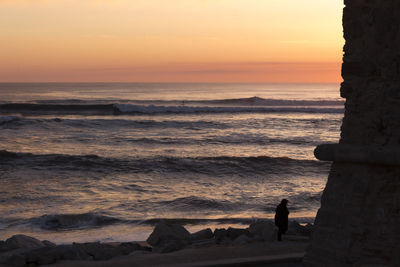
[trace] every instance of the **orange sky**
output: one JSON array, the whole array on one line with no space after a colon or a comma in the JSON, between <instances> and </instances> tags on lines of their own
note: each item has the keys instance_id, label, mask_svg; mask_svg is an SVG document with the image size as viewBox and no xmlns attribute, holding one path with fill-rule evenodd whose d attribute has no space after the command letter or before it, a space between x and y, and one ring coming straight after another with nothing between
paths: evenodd
<instances>
[{"instance_id":1,"label":"orange sky","mask_svg":"<svg viewBox=\"0 0 400 267\"><path fill-rule=\"evenodd\" d=\"M340 67L343 43L341 23L342 1L336 0L129 0L0 0L0 82L57 81L188 82L341 82Z\"/></svg>"}]
</instances>

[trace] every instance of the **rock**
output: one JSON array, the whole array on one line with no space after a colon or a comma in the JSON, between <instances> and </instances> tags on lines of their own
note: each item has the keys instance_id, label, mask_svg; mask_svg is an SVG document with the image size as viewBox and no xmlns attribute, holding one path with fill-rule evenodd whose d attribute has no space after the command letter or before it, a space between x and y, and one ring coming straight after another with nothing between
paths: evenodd
<instances>
[{"instance_id":1,"label":"rock","mask_svg":"<svg viewBox=\"0 0 400 267\"><path fill-rule=\"evenodd\" d=\"M311 235L312 228L313 228L312 224L307 224L307 226L303 226L301 225L296 221L290 221L289 224L288 234L296 235L300 235L309 236Z\"/></svg>"},{"instance_id":2,"label":"rock","mask_svg":"<svg viewBox=\"0 0 400 267\"><path fill-rule=\"evenodd\" d=\"M8 249L9 250L21 248L25 248L34 249L38 248L45 247L45 246L42 242L35 238L24 235L15 235L5 241L5 245Z\"/></svg>"},{"instance_id":3,"label":"rock","mask_svg":"<svg viewBox=\"0 0 400 267\"><path fill-rule=\"evenodd\" d=\"M187 243L181 240L171 240L163 242L162 241L161 245L157 246L153 249L154 252L161 253L167 253L179 250L184 248Z\"/></svg>"},{"instance_id":4,"label":"rock","mask_svg":"<svg viewBox=\"0 0 400 267\"><path fill-rule=\"evenodd\" d=\"M144 251L150 251L152 250L150 247L142 246L140 244L133 242L123 242L125 243L120 243L118 247L117 247L119 251L120 251L122 255L127 255L133 252L134 251L139 251L137 250Z\"/></svg>"},{"instance_id":5,"label":"rock","mask_svg":"<svg viewBox=\"0 0 400 267\"><path fill-rule=\"evenodd\" d=\"M249 232L255 236L260 237L265 241L270 241L275 239L275 233L276 227L272 221L258 221L251 224L250 224L249 228Z\"/></svg>"},{"instance_id":6,"label":"rock","mask_svg":"<svg viewBox=\"0 0 400 267\"><path fill-rule=\"evenodd\" d=\"M212 245L216 244L216 240L213 238L208 239L196 240L192 241L191 246L194 247L203 247Z\"/></svg>"},{"instance_id":7,"label":"rock","mask_svg":"<svg viewBox=\"0 0 400 267\"><path fill-rule=\"evenodd\" d=\"M93 243L73 243L72 247L75 248L80 249L86 253L87 254L93 257L93 260L107 260L112 258L123 254L124 252L128 254L131 252L125 245L122 250L120 246L116 246L109 244L103 244L99 242L95 242Z\"/></svg>"},{"instance_id":8,"label":"rock","mask_svg":"<svg viewBox=\"0 0 400 267\"><path fill-rule=\"evenodd\" d=\"M227 237L232 240L233 240L242 235L251 236L251 235L248 229L236 228L229 227L227 231Z\"/></svg>"},{"instance_id":9,"label":"rock","mask_svg":"<svg viewBox=\"0 0 400 267\"><path fill-rule=\"evenodd\" d=\"M19 254L15 254L10 257L5 261L4 262L7 266L20 267L26 266L26 259L24 255Z\"/></svg>"},{"instance_id":10,"label":"rock","mask_svg":"<svg viewBox=\"0 0 400 267\"><path fill-rule=\"evenodd\" d=\"M5 241L0 241L0 253L4 251L7 251L8 250L8 246L7 248Z\"/></svg>"},{"instance_id":11,"label":"rock","mask_svg":"<svg viewBox=\"0 0 400 267\"><path fill-rule=\"evenodd\" d=\"M156 226L154 230L148 238L147 243L153 246L155 246L168 242L172 240L177 240L184 241L188 242L190 240L191 236L190 234L183 226L175 224L169 224L165 222L159 222Z\"/></svg>"},{"instance_id":12,"label":"rock","mask_svg":"<svg viewBox=\"0 0 400 267\"><path fill-rule=\"evenodd\" d=\"M194 240L201 240L213 238L213 233L211 229L209 228L198 231L192 234L191 235L191 239Z\"/></svg>"},{"instance_id":13,"label":"rock","mask_svg":"<svg viewBox=\"0 0 400 267\"><path fill-rule=\"evenodd\" d=\"M14 249L6 251L1 252L0 254L0 266L2 266L1 264L5 264L10 258L16 255L23 255L30 251L32 249L28 249L20 248L18 249Z\"/></svg>"},{"instance_id":14,"label":"rock","mask_svg":"<svg viewBox=\"0 0 400 267\"><path fill-rule=\"evenodd\" d=\"M56 247L56 244L47 240L43 240L42 242L41 240L42 244L43 244L47 247Z\"/></svg>"},{"instance_id":15,"label":"rock","mask_svg":"<svg viewBox=\"0 0 400 267\"><path fill-rule=\"evenodd\" d=\"M120 244L119 244L117 248L119 248L118 249L122 255L127 255L134 251L139 250L141 250L142 247L137 243L129 242L125 242Z\"/></svg>"},{"instance_id":16,"label":"rock","mask_svg":"<svg viewBox=\"0 0 400 267\"><path fill-rule=\"evenodd\" d=\"M89 260L94 258L88 254L82 249L79 247L75 247L71 245L61 245L54 247L45 247L37 249L31 250L23 254L25 256L27 264L38 265L43 265L55 263L59 260Z\"/></svg>"},{"instance_id":17,"label":"rock","mask_svg":"<svg viewBox=\"0 0 400 267\"><path fill-rule=\"evenodd\" d=\"M214 232L214 237L217 243L221 243L224 239L227 239L227 230L223 228L219 229L215 229Z\"/></svg>"},{"instance_id":18,"label":"rock","mask_svg":"<svg viewBox=\"0 0 400 267\"><path fill-rule=\"evenodd\" d=\"M277 239L278 232L278 228L277 227L275 228L270 232L267 232L267 231L264 233L263 238L264 241L276 241ZM285 235L282 237L285 238Z\"/></svg>"},{"instance_id":19,"label":"rock","mask_svg":"<svg viewBox=\"0 0 400 267\"><path fill-rule=\"evenodd\" d=\"M314 224L310 223L307 223L306 227L305 225L305 230L310 233L310 236L313 231L314 229Z\"/></svg>"},{"instance_id":20,"label":"rock","mask_svg":"<svg viewBox=\"0 0 400 267\"><path fill-rule=\"evenodd\" d=\"M284 238L285 240L292 241L296 241L303 242L311 240L309 239L311 238L306 236L300 235L285 235Z\"/></svg>"},{"instance_id":21,"label":"rock","mask_svg":"<svg viewBox=\"0 0 400 267\"><path fill-rule=\"evenodd\" d=\"M82 248L76 247L71 246L73 245L60 245L52 249L53 250L60 255L60 259L63 260L86 260L93 259L93 257L85 252Z\"/></svg>"},{"instance_id":22,"label":"rock","mask_svg":"<svg viewBox=\"0 0 400 267\"><path fill-rule=\"evenodd\" d=\"M25 254L26 262L28 264L39 265L43 265L50 264L54 263L61 258L61 257L59 253L53 249L49 249L48 247L44 247L42 248L36 249L29 252Z\"/></svg>"},{"instance_id":23,"label":"rock","mask_svg":"<svg viewBox=\"0 0 400 267\"><path fill-rule=\"evenodd\" d=\"M250 237L244 234L242 235L241 235L234 240L233 243L239 245L247 244L251 242L253 240Z\"/></svg>"},{"instance_id":24,"label":"rock","mask_svg":"<svg viewBox=\"0 0 400 267\"><path fill-rule=\"evenodd\" d=\"M263 236L263 233L266 231L271 231L276 227L272 221L257 221L255 222L250 224L249 228L248 228L250 233L257 236Z\"/></svg>"},{"instance_id":25,"label":"rock","mask_svg":"<svg viewBox=\"0 0 400 267\"><path fill-rule=\"evenodd\" d=\"M93 257L93 260L107 260L118 255L119 254L116 249L112 246L107 244L102 244L99 242L95 242L91 243L73 243L72 248L77 249Z\"/></svg>"}]
</instances>

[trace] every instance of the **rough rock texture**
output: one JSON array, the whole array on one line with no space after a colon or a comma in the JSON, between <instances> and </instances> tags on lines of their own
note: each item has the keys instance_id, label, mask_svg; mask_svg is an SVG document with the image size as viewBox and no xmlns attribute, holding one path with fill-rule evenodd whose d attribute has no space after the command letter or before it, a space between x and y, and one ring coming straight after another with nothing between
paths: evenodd
<instances>
[{"instance_id":1,"label":"rough rock texture","mask_svg":"<svg viewBox=\"0 0 400 267\"><path fill-rule=\"evenodd\" d=\"M50 264L55 263L60 260L97 260L101 261L110 259L122 255L128 255L134 251L141 250L150 251L150 247L142 247L140 244L132 242L108 244L99 242L89 243L74 243L71 245L57 245L47 241L41 242L48 244L45 246L38 246L41 244L38 240L31 237L18 235L8 239L14 243L18 243L20 247L13 246L12 249L5 251L0 251L0 266L4 266L4 264L8 266L33 266Z\"/></svg>"},{"instance_id":2,"label":"rough rock texture","mask_svg":"<svg viewBox=\"0 0 400 267\"><path fill-rule=\"evenodd\" d=\"M18 249L22 248L23 249L28 249L41 248L46 246L40 241L32 237L31 237L24 235L15 235L5 241L5 245L7 249L7 250Z\"/></svg>"},{"instance_id":3,"label":"rough rock texture","mask_svg":"<svg viewBox=\"0 0 400 267\"><path fill-rule=\"evenodd\" d=\"M277 236L276 232L276 228L275 224L271 221L259 221L252 223L249 227L249 231L253 236L257 236L261 237L264 241L269 241L276 240Z\"/></svg>"},{"instance_id":4,"label":"rough rock texture","mask_svg":"<svg viewBox=\"0 0 400 267\"><path fill-rule=\"evenodd\" d=\"M346 98L345 111L342 127L340 145L345 145L349 152L359 153L346 162L349 157L342 153L339 162L336 155L324 154L325 159L334 161L321 202L321 207L317 215L311 244L303 261L305 266L400 266L400 165L393 161L384 161L393 163L383 165L382 161L376 160L367 153L377 154L395 150L400 152L400 0L345 0L343 18L344 36L346 40L342 69L343 82L341 88L341 96ZM364 150L362 146L369 146ZM375 150L380 146L382 150Z\"/></svg>"},{"instance_id":5,"label":"rough rock texture","mask_svg":"<svg viewBox=\"0 0 400 267\"><path fill-rule=\"evenodd\" d=\"M172 241L176 241L189 242L189 241L191 237L190 233L182 226L177 224L170 224L162 221L158 223L153 231L146 241L147 241L147 243L153 246L160 246L164 244L162 243L169 243Z\"/></svg>"},{"instance_id":6,"label":"rough rock texture","mask_svg":"<svg viewBox=\"0 0 400 267\"><path fill-rule=\"evenodd\" d=\"M211 229L209 228L207 228L191 234L191 239L192 241L203 240L213 238L213 233Z\"/></svg>"}]
</instances>

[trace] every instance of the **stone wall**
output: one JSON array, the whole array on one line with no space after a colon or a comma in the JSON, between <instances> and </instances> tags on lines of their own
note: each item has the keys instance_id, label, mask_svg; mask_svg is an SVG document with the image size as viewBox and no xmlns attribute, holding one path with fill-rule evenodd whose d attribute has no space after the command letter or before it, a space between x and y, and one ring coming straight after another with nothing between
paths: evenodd
<instances>
[{"instance_id":1,"label":"stone wall","mask_svg":"<svg viewBox=\"0 0 400 267\"><path fill-rule=\"evenodd\" d=\"M397 160L388 160L386 165L362 151L379 151L384 154L388 151L395 154L400 154L400 0L345 0L343 19L344 36L345 40L342 74L344 81L341 86L341 96L346 98L345 110L339 147L343 147L354 155L350 157L325 154L323 159L333 161L327 185L323 195L315 223L316 227L311 244L304 259L304 266L400 266L400 167ZM346 158L358 159L346 162Z\"/></svg>"}]
</instances>

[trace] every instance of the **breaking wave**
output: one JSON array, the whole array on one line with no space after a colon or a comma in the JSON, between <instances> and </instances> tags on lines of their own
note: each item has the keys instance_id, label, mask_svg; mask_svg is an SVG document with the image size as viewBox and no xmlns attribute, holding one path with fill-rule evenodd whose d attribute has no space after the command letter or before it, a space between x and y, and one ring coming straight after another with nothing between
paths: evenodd
<instances>
[{"instance_id":1,"label":"breaking wave","mask_svg":"<svg viewBox=\"0 0 400 267\"><path fill-rule=\"evenodd\" d=\"M145 114L149 115L156 114L185 114L208 113L274 113L278 112L289 113L343 113L343 101L318 100L287 100L265 99L256 97L250 98L195 101L160 101L156 100L140 101L120 101L112 102L106 101L56 102L52 101L36 103L10 103L0 104L0 112L7 114L13 113L28 114L72 114L95 115L112 115L129 114L134 115Z\"/></svg>"},{"instance_id":2,"label":"breaking wave","mask_svg":"<svg viewBox=\"0 0 400 267\"><path fill-rule=\"evenodd\" d=\"M1 116L0 119L0 125L11 123L17 121L21 120L20 119L20 117L18 116Z\"/></svg>"},{"instance_id":3,"label":"breaking wave","mask_svg":"<svg viewBox=\"0 0 400 267\"><path fill-rule=\"evenodd\" d=\"M62 230L81 229L86 228L99 227L116 223L122 221L116 218L115 218L97 214L93 213L85 213L81 214L60 214L44 215L37 218L30 219L29 222L34 225L38 226L43 229L48 230Z\"/></svg>"},{"instance_id":4,"label":"breaking wave","mask_svg":"<svg viewBox=\"0 0 400 267\"><path fill-rule=\"evenodd\" d=\"M183 197L168 201L164 201L157 203L163 206L167 206L173 210L185 211L183 210L192 211L193 209L198 210L231 210L237 208L237 204L230 202L226 200L219 200L211 199L203 197L191 196Z\"/></svg>"},{"instance_id":5,"label":"breaking wave","mask_svg":"<svg viewBox=\"0 0 400 267\"><path fill-rule=\"evenodd\" d=\"M231 157L227 156L209 157L162 157L140 158L107 158L94 155L76 155L46 154L42 155L26 153L18 153L2 150L0 153L0 165L13 164L20 166L51 168L64 169L72 171L78 171L87 170L90 166L91 172L119 172L147 173L156 171L166 173L186 172L204 174L236 174L240 173L248 175L250 173L256 174L269 173L297 173L312 172L318 173L322 171L328 171L330 164L312 160L300 160L288 158L275 158L266 156L248 157Z\"/></svg>"}]
</instances>

